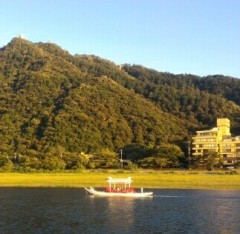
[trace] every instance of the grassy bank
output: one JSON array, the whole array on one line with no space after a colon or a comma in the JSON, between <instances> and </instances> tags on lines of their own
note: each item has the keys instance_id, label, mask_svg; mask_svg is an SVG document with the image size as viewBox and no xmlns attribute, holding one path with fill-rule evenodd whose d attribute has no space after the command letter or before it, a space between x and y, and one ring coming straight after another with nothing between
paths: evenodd
<instances>
[{"instance_id":1,"label":"grassy bank","mask_svg":"<svg viewBox=\"0 0 240 234\"><path fill-rule=\"evenodd\" d=\"M134 187L155 188L171 188L194 189L240 189L240 175L236 175L226 174L222 172L209 173L205 172L183 171L139 171L129 172L117 171L111 170L113 171L86 171L74 173L67 172L57 173L0 173L0 187L84 187L88 186L101 187L106 187L106 178L110 176L119 178L128 176L133 177Z\"/></svg>"}]
</instances>

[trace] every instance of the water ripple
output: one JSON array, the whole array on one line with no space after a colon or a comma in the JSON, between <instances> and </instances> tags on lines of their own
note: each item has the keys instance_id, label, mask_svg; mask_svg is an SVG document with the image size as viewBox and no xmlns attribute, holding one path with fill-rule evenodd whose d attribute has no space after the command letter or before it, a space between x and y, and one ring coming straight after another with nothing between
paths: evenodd
<instances>
[{"instance_id":1,"label":"water ripple","mask_svg":"<svg viewBox=\"0 0 240 234\"><path fill-rule=\"evenodd\" d=\"M172 190L168 189L162 190L158 189L154 190L154 195L151 199L117 198L103 198L86 195L83 189L71 188L0 188L0 233L64 233L191 233L218 233L222 234L229 233L233 234L240 233L240 220L239 216L240 204L240 191L206 190Z\"/></svg>"}]
</instances>

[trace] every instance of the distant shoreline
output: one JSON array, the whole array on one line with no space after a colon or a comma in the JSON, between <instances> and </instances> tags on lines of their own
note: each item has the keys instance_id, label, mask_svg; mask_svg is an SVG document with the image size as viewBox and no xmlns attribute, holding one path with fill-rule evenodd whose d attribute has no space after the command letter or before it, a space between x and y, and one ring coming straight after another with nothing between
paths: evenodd
<instances>
[{"instance_id":1,"label":"distant shoreline","mask_svg":"<svg viewBox=\"0 0 240 234\"><path fill-rule=\"evenodd\" d=\"M144 170L130 171L108 170L106 171L102 170L100 171L92 171L70 172L43 172L29 173L7 172L0 172L0 187L90 187L88 186L97 187L105 187L107 178L109 176L121 178L132 177L133 179L133 187L140 188L140 187L147 188L179 189L233 189L240 190L240 174L225 174L224 172L188 171L187 170L181 171L162 171Z\"/></svg>"}]
</instances>

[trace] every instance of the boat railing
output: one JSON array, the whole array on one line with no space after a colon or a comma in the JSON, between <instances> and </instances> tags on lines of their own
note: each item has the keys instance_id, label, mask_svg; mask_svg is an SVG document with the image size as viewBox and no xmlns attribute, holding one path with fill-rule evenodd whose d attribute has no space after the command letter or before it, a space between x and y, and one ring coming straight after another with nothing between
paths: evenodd
<instances>
[{"instance_id":1,"label":"boat railing","mask_svg":"<svg viewBox=\"0 0 240 234\"><path fill-rule=\"evenodd\" d=\"M116 188L106 187L105 190L106 192L121 193L131 193L135 192L135 189L131 187L129 188Z\"/></svg>"}]
</instances>

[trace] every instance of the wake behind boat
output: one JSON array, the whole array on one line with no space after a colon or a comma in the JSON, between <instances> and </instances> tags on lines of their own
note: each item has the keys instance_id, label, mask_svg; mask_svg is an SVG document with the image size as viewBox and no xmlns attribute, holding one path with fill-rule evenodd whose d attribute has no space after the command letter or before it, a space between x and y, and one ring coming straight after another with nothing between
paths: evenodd
<instances>
[{"instance_id":1,"label":"wake behind boat","mask_svg":"<svg viewBox=\"0 0 240 234\"><path fill-rule=\"evenodd\" d=\"M107 181L108 182L108 186L105 189L105 191L99 191L93 188L94 187L86 188L85 189L89 194L99 196L107 196L134 197L149 197L153 195L153 192L144 192L142 188L140 192L136 192L134 188L132 186L131 188L132 179L131 177L125 178L115 178L109 177Z\"/></svg>"}]
</instances>

